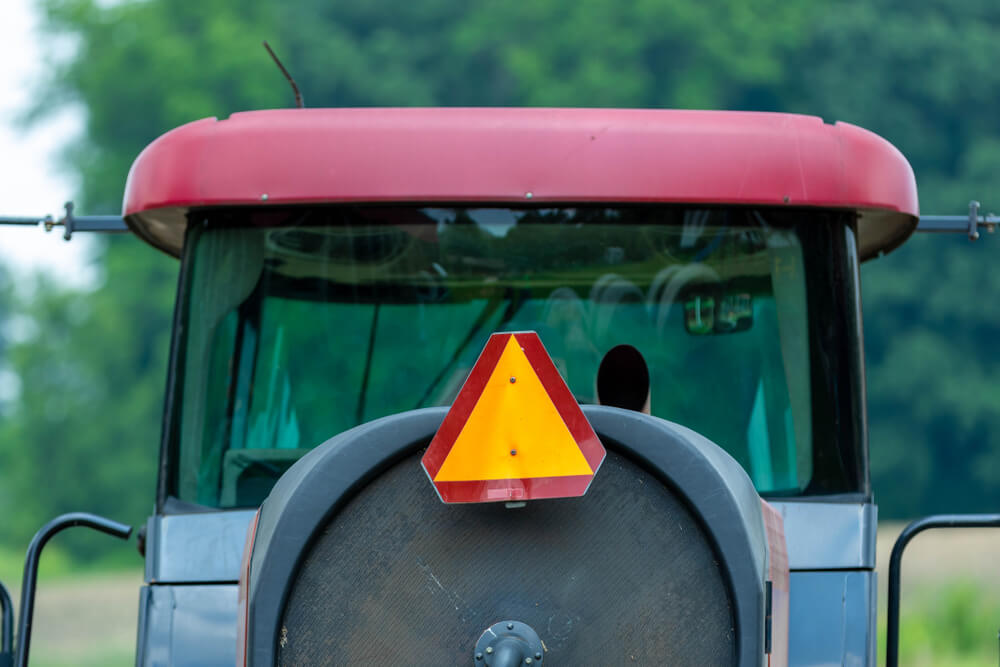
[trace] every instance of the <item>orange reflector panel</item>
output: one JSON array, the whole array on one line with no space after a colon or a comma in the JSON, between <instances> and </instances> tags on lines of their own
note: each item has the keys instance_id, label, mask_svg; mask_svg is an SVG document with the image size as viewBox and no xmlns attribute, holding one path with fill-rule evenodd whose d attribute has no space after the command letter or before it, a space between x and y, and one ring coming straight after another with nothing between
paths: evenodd
<instances>
[{"instance_id":1,"label":"orange reflector panel","mask_svg":"<svg viewBox=\"0 0 1000 667\"><path fill-rule=\"evenodd\" d=\"M424 455L422 465L444 502L490 502L579 496L585 493L605 454L604 448L534 332L493 334Z\"/></svg>"}]
</instances>

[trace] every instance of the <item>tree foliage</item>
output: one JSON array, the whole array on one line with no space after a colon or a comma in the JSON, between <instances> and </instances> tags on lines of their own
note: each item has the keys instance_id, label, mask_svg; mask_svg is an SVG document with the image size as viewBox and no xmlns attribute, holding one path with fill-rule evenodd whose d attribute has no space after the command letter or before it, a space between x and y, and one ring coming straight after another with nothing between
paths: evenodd
<instances>
[{"instance_id":1,"label":"tree foliage","mask_svg":"<svg viewBox=\"0 0 1000 667\"><path fill-rule=\"evenodd\" d=\"M900 0L848 0L842 3L649 0L556 0L528 3L372 0L345 4L308 0L122 0L41 0L48 30L76 45L68 58L52 60L42 100L80 102L87 115L85 135L68 153L82 176L81 204L90 212L115 211L133 157L157 135L184 122L249 109L291 105L291 93L259 43L267 38L295 76L310 106L425 105L528 105L689 107L798 111L853 122L885 135L909 157L915 168L925 209L959 213L973 194L995 204L1000 180L1000 118L991 105L1000 97L1000 69L995 66L993 31L1000 21L1000 5L987 0L911 3ZM99 288L85 293L42 282L18 308L34 333L8 346L6 365L20 377L20 394L7 404L0 430L0 508L6 508L4 540L22 541L46 516L69 509L96 509L138 523L152 502L176 264L135 241L121 240L102 248L97 259L106 276ZM1000 462L1000 413L991 400L1000 358L992 344L1000 312L988 295L999 279L988 268L997 243L989 238L974 247L959 239L923 238L863 269L874 485L884 516L900 517L931 511L987 508L996 502Z\"/></svg>"}]
</instances>

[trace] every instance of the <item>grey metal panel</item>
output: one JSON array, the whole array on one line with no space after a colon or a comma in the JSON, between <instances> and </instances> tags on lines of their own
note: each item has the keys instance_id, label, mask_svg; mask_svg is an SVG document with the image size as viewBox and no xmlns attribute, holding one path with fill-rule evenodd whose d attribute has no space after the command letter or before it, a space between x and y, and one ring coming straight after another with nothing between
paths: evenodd
<instances>
[{"instance_id":1,"label":"grey metal panel","mask_svg":"<svg viewBox=\"0 0 1000 667\"><path fill-rule=\"evenodd\" d=\"M789 667L828 667L832 666L859 667L874 666L876 637L874 597L876 593L875 572L862 571L792 572L790 578Z\"/></svg>"},{"instance_id":2,"label":"grey metal panel","mask_svg":"<svg viewBox=\"0 0 1000 667\"><path fill-rule=\"evenodd\" d=\"M156 515L150 518L147 525L147 538L145 579L149 583L237 582L249 524L257 510L237 510L175 515Z\"/></svg>"},{"instance_id":3,"label":"grey metal panel","mask_svg":"<svg viewBox=\"0 0 1000 667\"><path fill-rule=\"evenodd\" d=\"M783 516L790 570L871 569L875 567L877 517L877 508L871 503L770 502Z\"/></svg>"},{"instance_id":4,"label":"grey metal panel","mask_svg":"<svg viewBox=\"0 0 1000 667\"><path fill-rule=\"evenodd\" d=\"M188 665L202 667L231 667L236 663L237 585L196 585L182 586L156 585L143 587L141 592L136 667L180 667Z\"/></svg>"}]
</instances>

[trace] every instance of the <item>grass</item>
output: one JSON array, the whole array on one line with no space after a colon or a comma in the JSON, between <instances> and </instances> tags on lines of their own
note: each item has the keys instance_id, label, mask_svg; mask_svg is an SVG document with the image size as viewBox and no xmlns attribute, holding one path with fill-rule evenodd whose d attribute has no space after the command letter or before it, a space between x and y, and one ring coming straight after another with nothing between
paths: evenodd
<instances>
[{"instance_id":1,"label":"grass","mask_svg":"<svg viewBox=\"0 0 1000 667\"><path fill-rule=\"evenodd\" d=\"M46 547L40 565L29 663L35 667L90 666L122 666L134 664L136 627L139 586L143 583L141 566L122 567L119 559L98 561L83 566L75 562L55 545ZM8 549L0 549L0 580L7 585L16 607L19 600L24 554Z\"/></svg>"},{"instance_id":2,"label":"grass","mask_svg":"<svg viewBox=\"0 0 1000 667\"><path fill-rule=\"evenodd\" d=\"M900 630L900 664L918 667L960 667L998 664L997 632L1000 625L1000 601L995 590L979 581L958 577L936 583L920 582L902 607ZM879 616L879 662L884 663L886 630L885 613Z\"/></svg>"},{"instance_id":3,"label":"grass","mask_svg":"<svg viewBox=\"0 0 1000 667\"><path fill-rule=\"evenodd\" d=\"M949 530L927 531L916 537L903 556L900 634L900 664L915 667L961 667L997 664L1000 653L998 649L998 630L1000 626L1000 580L997 576L996 555L1000 553L1000 531L986 529L972 530ZM894 542L904 524L882 523L879 527L877 560L879 585L878 647L880 664L884 664L886 632L886 595L889 555Z\"/></svg>"},{"instance_id":4,"label":"grass","mask_svg":"<svg viewBox=\"0 0 1000 667\"><path fill-rule=\"evenodd\" d=\"M46 547L43 553L43 559L40 565L39 578L48 580L61 578L79 573L80 569L66 553L54 548ZM10 589L19 587L22 576L25 553L5 548L0 548L0 580Z\"/></svg>"}]
</instances>

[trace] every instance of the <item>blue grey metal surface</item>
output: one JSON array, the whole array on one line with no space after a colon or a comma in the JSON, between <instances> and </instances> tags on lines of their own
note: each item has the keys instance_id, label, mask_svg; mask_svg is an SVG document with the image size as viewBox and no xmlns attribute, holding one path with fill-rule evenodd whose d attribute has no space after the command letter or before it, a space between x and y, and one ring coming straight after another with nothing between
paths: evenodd
<instances>
[{"instance_id":1,"label":"blue grey metal surface","mask_svg":"<svg viewBox=\"0 0 1000 667\"><path fill-rule=\"evenodd\" d=\"M873 571L792 572L790 578L789 660L789 667L828 667L838 665L849 667L875 666L876 635L875 624L876 576Z\"/></svg>"},{"instance_id":2,"label":"blue grey metal surface","mask_svg":"<svg viewBox=\"0 0 1000 667\"><path fill-rule=\"evenodd\" d=\"M137 659L139 665L232 665L235 657L236 586L245 538L254 509L150 517L147 528L147 582L188 584L183 586L155 585L142 588ZM875 636L874 631L874 580L876 513L874 505L854 503L772 502L784 518L791 570L789 649L790 665L874 665ZM210 582L231 582L225 585L196 585Z\"/></svg>"},{"instance_id":3,"label":"blue grey metal surface","mask_svg":"<svg viewBox=\"0 0 1000 667\"><path fill-rule=\"evenodd\" d=\"M877 520L877 509L873 504L848 503L786 502L771 502L783 517L790 570L874 569L875 565L875 555Z\"/></svg>"},{"instance_id":4,"label":"blue grey metal surface","mask_svg":"<svg viewBox=\"0 0 1000 667\"><path fill-rule=\"evenodd\" d=\"M147 523L145 579L149 583L237 582L248 528L256 510L236 510L203 513L151 516Z\"/></svg>"},{"instance_id":5,"label":"blue grey metal surface","mask_svg":"<svg viewBox=\"0 0 1000 667\"><path fill-rule=\"evenodd\" d=\"M235 664L236 646L237 585L193 585L183 586L161 585L143 586L140 595L136 665L143 667L181 667L185 666L212 667L231 667Z\"/></svg>"}]
</instances>

